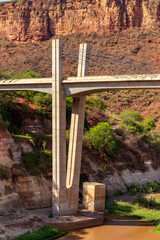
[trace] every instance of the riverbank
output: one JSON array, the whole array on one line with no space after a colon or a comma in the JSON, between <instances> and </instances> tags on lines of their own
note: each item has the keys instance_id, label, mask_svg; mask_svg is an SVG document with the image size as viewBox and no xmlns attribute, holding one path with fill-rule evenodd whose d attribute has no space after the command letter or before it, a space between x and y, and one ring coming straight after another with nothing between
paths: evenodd
<instances>
[{"instance_id":1,"label":"riverbank","mask_svg":"<svg viewBox=\"0 0 160 240\"><path fill-rule=\"evenodd\" d=\"M155 226L155 229L151 232L160 233L160 192L142 193L138 192L133 195L132 193L132 195L128 193L120 196L114 197L112 195L112 197L108 199L108 203L106 203L106 208L109 212L109 214L118 216L119 217L132 217L136 219L142 219L146 222L148 222Z\"/></svg>"}]
</instances>

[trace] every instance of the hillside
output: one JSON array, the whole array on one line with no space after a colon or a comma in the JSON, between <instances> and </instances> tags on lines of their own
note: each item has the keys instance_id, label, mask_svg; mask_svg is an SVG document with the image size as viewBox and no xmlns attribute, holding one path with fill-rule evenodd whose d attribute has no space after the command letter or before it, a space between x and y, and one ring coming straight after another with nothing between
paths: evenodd
<instances>
[{"instance_id":1,"label":"hillside","mask_svg":"<svg viewBox=\"0 0 160 240\"><path fill-rule=\"evenodd\" d=\"M78 55L78 45L82 42L88 42L90 46L89 75L128 74L155 74L160 72L160 29L157 25L157 27L142 29L144 28L135 28L132 30L128 29L119 33L107 34L100 36L95 33L91 34L73 34L62 37L64 44L64 49L63 53L64 57L64 78L70 76L76 75L77 71ZM28 43L18 44L4 39L0 41L0 57L1 67L0 69L1 73L7 72L12 74L25 73L25 72L34 71L42 77L51 77L51 40L38 43ZM119 114L123 110L127 108L140 111L144 117L151 116L156 120L158 130L160 129L159 116L159 90L138 90L136 91L110 91L107 93L101 95L106 103L108 110Z\"/></svg>"},{"instance_id":2,"label":"hillside","mask_svg":"<svg viewBox=\"0 0 160 240\"><path fill-rule=\"evenodd\" d=\"M155 24L159 23L160 19L160 5L158 0L143 0L139 1L133 0L129 1L117 0L93 0L75 1L69 0L67 1L63 0L59 1L55 0L40 1L36 0L23 0L17 1L1 3L0 8L0 27L1 37L6 38L9 40L22 41L22 42L30 40L33 41L39 41L48 39L53 36L66 35L76 33L89 33L96 32L101 35L105 33L112 33L121 31L128 28L139 27L151 27Z\"/></svg>"}]
</instances>

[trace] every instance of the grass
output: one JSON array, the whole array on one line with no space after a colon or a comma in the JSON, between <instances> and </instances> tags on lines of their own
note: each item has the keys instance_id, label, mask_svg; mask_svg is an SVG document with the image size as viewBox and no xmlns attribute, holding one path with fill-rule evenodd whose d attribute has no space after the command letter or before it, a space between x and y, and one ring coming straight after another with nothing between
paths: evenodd
<instances>
[{"instance_id":1,"label":"grass","mask_svg":"<svg viewBox=\"0 0 160 240\"><path fill-rule=\"evenodd\" d=\"M13 239L11 240L51 240L56 239L68 233L67 231L62 231L55 228L49 227L44 227L40 228L38 231L31 233L27 233Z\"/></svg>"},{"instance_id":2,"label":"grass","mask_svg":"<svg viewBox=\"0 0 160 240\"><path fill-rule=\"evenodd\" d=\"M111 204L106 206L106 209L108 209L110 214L112 214L129 217L133 217L139 219L143 219L151 223L156 226L156 230L153 231L160 234L160 211L155 209L151 209L145 208L140 206L139 203L135 203L123 202L119 201L121 202L115 202Z\"/></svg>"}]
</instances>

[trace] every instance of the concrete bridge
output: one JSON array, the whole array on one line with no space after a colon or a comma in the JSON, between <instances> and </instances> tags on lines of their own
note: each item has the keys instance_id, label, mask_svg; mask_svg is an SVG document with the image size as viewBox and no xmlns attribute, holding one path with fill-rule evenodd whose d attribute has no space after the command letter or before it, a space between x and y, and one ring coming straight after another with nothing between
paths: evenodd
<instances>
[{"instance_id":1,"label":"concrete bridge","mask_svg":"<svg viewBox=\"0 0 160 240\"><path fill-rule=\"evenodd\" d=\"M160 88L160 74L152 75L127 75L105 76L98 76L88 77L89 47L87 44L81 44L79 51L78 70L77 77L70 77L63 81L63 70L62 53L63 55L62 42L57 39L52 41L52 78L29 79L9 80L0 80L0 91L38 91L52 94L52 142L53 162L52 164L53 168L52 172L53 178L52 192L53 206L53 213L59 215L75 214L78 208L79 186L80 169L81 165L82 145L84 123L84 119L86 96L87 95L92 93L101 92L112 89L129 89ZM68 160L66 158L66 96L72 96L73 98L69 145Z\"/></svg>"}]
</instances>

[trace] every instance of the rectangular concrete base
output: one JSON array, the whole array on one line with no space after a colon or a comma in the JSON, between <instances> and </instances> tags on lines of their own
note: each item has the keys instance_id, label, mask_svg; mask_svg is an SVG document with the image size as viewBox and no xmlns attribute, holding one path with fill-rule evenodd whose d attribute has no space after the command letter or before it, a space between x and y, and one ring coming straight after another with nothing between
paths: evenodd
<instances>
[{"instance_id":1,"label":"rectangular concrete base","mask_svg":"<svg viewBox=\"0 0 160 240\"><path fill-rule=\"evenodd\" d=\"M84 208L88 210L93 212L94 211L104 211L105 207L105 184L92 182L86 182L84 183L83 184L83 204Z\"/></svg>"}]
</instances>

